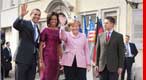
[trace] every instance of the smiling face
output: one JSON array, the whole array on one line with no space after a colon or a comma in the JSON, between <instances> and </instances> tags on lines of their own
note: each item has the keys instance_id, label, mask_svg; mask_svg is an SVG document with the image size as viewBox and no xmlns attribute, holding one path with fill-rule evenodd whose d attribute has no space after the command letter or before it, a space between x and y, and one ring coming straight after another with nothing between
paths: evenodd
<instances>
[{"instance_id":1,"label":"smiling face","mask_svg":"<svg viewBox=\"0 0 146 80\"><path fill-rule=\"evenodd\" d=\"M80 23L79 21L74 21L70 27L70 29L73 33L74 34L78 34L79 33Z\"/></svg>"},{"instance_id":2,"label":"smiling face","mask_svg":"<svg viewBox=\"0 0 146 80\"><path fill-rule=\"evenodd\" d=\"M57 16L53 15L51 18L50 22L50 26L55 27L57 26Z\"/></svg>"},{"instance_id":3,"label":"smiling face","mask_svg":"<svg viewBox=\"0 0 146 80\"><path fill-rule=\"evenodd\" d=\"M57 13L53 12L52 13L47 15L47 26L50 27L58 27L59 22L58 15Z\"/></svg>"},{"instance_id":4,"label":"smiling face","mask_svg":"<svg viewBox=\"0 0 146 80\"><path fill-rule=\"evenodd\" d=\"M31 18L34 23L38 23L40 19L41 13L40 11L35 9L36 10L32 10L31 15L30 13Z\"/></svg>"}]
</instances>

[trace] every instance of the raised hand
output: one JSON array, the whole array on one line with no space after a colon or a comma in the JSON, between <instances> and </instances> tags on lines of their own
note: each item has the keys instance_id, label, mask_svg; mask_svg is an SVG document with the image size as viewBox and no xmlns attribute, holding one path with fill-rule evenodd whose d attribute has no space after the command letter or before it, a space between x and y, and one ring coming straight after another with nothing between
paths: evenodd
<instances>
[{"instance_id":1,"label":"raised hand","mask_svg":"<svg viewBox=\"0 0 146 80\"><path fill-rule=\"evenodd\" d=\"M67 20L65 17L61 16L59 16L59 21L61 25L65 25L65 24Z\"/></svg>"},{"instance_id":2,"label":"raised hand","mask_svg":"<svg viewBox=\"0 0 146 80\"><path fill-rule=\"evenodd\" d=\"M27 4L25 2L23 5L22 3L21 10L21 14L19 14L23 17L28 13L27 6Z\"/></svg>"}]
</instances>

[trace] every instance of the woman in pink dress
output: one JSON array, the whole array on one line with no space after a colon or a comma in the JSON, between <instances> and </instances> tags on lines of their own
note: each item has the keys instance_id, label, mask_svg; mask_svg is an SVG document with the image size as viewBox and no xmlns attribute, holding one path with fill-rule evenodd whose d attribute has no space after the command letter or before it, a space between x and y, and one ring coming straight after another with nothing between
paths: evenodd
<instances>
[{"instance_id":1,"label":"woman in pink dress","mask_svg":"<svg viewBox=\"0 0 146 80\"><path fill-rule=\"evenodd\" d=\"M59 22L58 18L58 14L53 12L52 14L47 17L47 28L46 28L41 32L40 41L40 46L39 51L40 49L39 53L40 51L39 56L40 70L41 80L58 80L59 64L59 57L60 55L58 49L59 51L61 40L60 42L59 35L59 30L58 26Z\"/></svg>"}]
</instances>

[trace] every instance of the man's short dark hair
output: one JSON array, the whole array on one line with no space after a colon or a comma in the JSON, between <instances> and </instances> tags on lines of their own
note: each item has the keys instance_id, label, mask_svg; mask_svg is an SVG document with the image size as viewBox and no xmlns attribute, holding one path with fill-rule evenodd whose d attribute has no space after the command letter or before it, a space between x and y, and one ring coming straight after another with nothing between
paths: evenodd
<instances>
[{"instance_id":1,"label":"man's short dark hair","mask_svg":"<svg viewBox=\"0 0 146 80\"><path fill-rule=\"evenodd\" d=\"M131 37L128 35L124 35L129 38Z\"/></svg>"},{"instance_id":2,"label":"man's short dark hair","mask_svg":"<svg viewBox=\"0 0 146 80\"><path fill-rule=\"evenodd\" d=\"M7 45L11 42L6 42L6 46Z\"/></svg>"},{"instance_id":3,"label":"man's short dark hair","mask_svg":"<svg viewBox=\"0 0 146 80\"><path fill-rule=\"evenodd\" d=\"M115 24L116 23L114 18L110 16L107 16L105 19L109 20L111 23Z\"/></svg>"},{"instance_id":4,"label":"man's short dark hair","mask_svg":"<svg viewBox=\"0 0 146 80\"><path fill-rule=\"evenodd\" d=\"M34 10L41 12L40 9L36 8L32 10L30 14L31 15L32 14Z\"/></svg>"}]
</instances>

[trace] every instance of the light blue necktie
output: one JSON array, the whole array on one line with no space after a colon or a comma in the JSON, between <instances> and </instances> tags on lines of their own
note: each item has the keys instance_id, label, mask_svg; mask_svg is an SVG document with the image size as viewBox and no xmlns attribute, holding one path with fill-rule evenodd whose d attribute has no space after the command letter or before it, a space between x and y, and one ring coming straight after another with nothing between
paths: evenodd
<instances>
[{"instance_id":1,"label":"light blue necktie","mask_svg":"<svg viewBox=\"0 0 146 80\"><path fill-rule=\"evenodd\" d=\"M38 33L37 26L39 25L35 24L34 25L34 39L35 43L38 37Z\"/></svg>"},{"instance_id":2,"label":"light blue necktie","mask_svg":"<svg viewBox=\"0 0 146 80\"><path fill-rule=\"evenodd\" d=\"M126 54L127 52L126 57L129 57L129 53L128 42L126 45Z\"/></svg>"}]
</instances>

